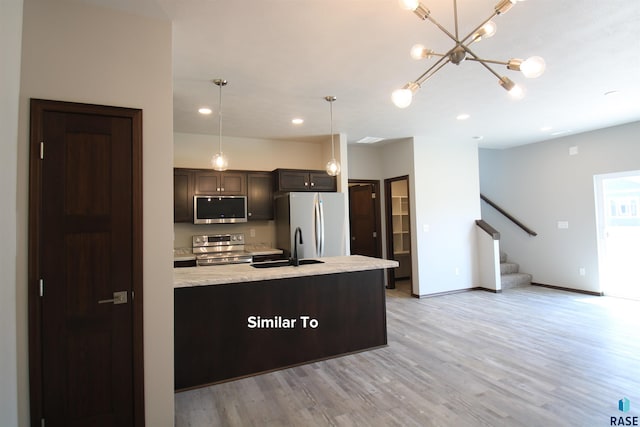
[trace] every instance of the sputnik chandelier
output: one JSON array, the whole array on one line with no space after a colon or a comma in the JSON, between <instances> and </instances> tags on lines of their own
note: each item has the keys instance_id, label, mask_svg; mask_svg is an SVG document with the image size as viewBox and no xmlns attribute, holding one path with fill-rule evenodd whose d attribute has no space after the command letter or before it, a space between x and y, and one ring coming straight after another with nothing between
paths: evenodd
<instances>
[{"instance_id":1,"label":"sputnik chandelier","mask_svg":"<svg viewBox=\"0 0 640 427\"><path fill-rule=\"evenodd\" d=\"M433 18L429 9L417 0L399 0L401 6L405 9L410 10L422 20L429 20L456 43L454 47L444 54L437 53L420 45L414 45L411 50L411 57L415 59L428 59L432 57L440 57L437 61L415 80L407 84L402 88L393 92L392 101L398 108L404 108L410 105L414 94L427 80L448 63L457 65L466 60L476 61L498 78L499 84L513 96L517 98L522 97L524 93L521 87L515 84L512 80L505 76L501 76L487 64L494 64L505 65L510 70L520 71L528 78L534 78L540 76L544 71L546 62L540 57L534 56L526 60L518 59L511 59L505 62L480 58L468 47L473 43L494 35L496 31L496 26L492 19L507 12L516 2L524 0L502 0L495 5L493 14L479 25L465 37L460 38L458 28L457 0L453 0L454 12L455 33L453 34L446 29Z\"/></svg>"}]
</instances>

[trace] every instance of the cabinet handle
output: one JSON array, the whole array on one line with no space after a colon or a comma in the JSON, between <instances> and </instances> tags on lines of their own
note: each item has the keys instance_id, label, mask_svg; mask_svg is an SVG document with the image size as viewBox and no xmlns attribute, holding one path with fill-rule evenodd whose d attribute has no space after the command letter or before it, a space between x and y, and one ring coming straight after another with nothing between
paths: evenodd
<instances>
[{"instance_id":1,"label":"cabinet handle","mask_svg":"<svg viewBox=\"0 0 640 427\"><path fill-rule=\"evenodd\" d=\"M311 186L314 187L315 185L314 181L313 183L312 181Z\"/></svg>"},{"instance_id":2,"label":"cabinet handle","mask_svg":"<svg viewBox=\"0 0 640 427\"><path fill-rule=\"evenodd\" d=\"M127 291L119 291L113 293L113 298L109 299L100 300L99 299L98 304L112 303L115 305L116 304L125 304L128 302L127 299Z\"/></svg>"},{"instance_id":3,"label":"cabinet handle","mask_svg":"<svg viewBox=\"0 0 640 427\"><path fill-rule=\"evenodd\" d=\"M226 190L223 188L222 188L219 190L223 192Z\"/></svg>"},{"instance_id":4,"label":"cabinet handle","mask_svg":"<svg viewBox=\"0 0 640 427\"><path fill-rule=\"evenodd\" d=\"M217 192L221 191L221 188L220 187L217 187L216 191L219 191Z\"/></svg>"},{"instance_id":5,"label":"cabinet handle","mask_svg":"<svg viewBox=\"0 0 640 427\"><path fill-rule=\"evenodd\" d=\"M252 214L251 212L248 212L248 215L249 217L253 215Z\"/></svg>"},{"instance_id":6,"label":"cabinet handle","mask_svg":"<svg viewBox=\"0 0 640 427\"><path fill-rule=\"evenodd\" d=\"M304 184L305 187L309 186L309 184L310 183L306 182Z\"/></svg>"}]
</instances>

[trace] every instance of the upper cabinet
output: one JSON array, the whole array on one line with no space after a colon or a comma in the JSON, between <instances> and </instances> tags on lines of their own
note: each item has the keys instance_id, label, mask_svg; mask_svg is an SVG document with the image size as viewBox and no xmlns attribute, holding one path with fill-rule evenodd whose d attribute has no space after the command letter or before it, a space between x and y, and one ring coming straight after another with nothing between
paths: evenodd
<instances>
[{"instance_id":1,"label":"upper cabinet","mask_svg":"<svg viewBox=\"0 0 640 427\"><path fill-rule=\"evenodd\" d=\"M174 169L174 222L193 222L193 208L194 184L195 170L189 169Z\"/></svg>"},{"instance_id":2,"label":"upper cabinet","mask_svg":"<svg viewBox=\"0 0 640 427\"><path fill-rule=\"evenodd\" d=\"M246 182L246 172L236 171L227 171L221 172L209 170L195 170L195 194L204 195L247 195Z\"/></svg>"},{"instance_id":3,"label":"upper cabinet","mask_svg":"<svg viewBox=\"0 0 640 427\"><path fill-rule=\"evenodd\" d=\"M194 195L247 195L247 210L248 220L273 220L273 176L271 172L236 171L227 171L221 172L204 169L196 169L174 168L174 222L186 222L193 223L194 217Z\"/></svg>"},{"instance_id":4,"label":"upper cabinet","mask_svg":"<svg viewBox=\"0 0 640 427\"><path fill-rule=\"evenodd\" d=\"M273 195L273 177L271 173L267 172L247 172L247 212L248 220L270 220L274 218Z\"/></svg>"},{"instance_id":5,"label":"upper cabinet","mask_svg":"<svg viewBox=\"0 0 640 427\"><path fill-rule=\"evenodd\" d=\"M275 190L285 192L311 191L326 192L333 192L337 191L337 182L336 177L328 175L325 171L311 170L277 169L273 171L275 183Z\"/></svg>"}]
</instances>

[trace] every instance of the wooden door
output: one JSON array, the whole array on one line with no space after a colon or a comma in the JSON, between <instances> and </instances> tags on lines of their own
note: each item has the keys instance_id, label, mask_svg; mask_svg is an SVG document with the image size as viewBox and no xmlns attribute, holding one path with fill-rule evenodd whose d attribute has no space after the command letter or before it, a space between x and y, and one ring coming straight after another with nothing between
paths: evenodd
<instances>
[{"instance_id":1,"label":"wooden door","mask_svg":"<svg viewBox=\"0 0 640 427\"><path fill-rule=\"evenodd\" d=\"M366 183L354 185L350 181L349 192L350 237L351 241L351 253L355 255L362 255L376 257L381 257L381 246L379 225L379 203L377 203L377 193L374 184L370 183Z\"/></svg>"},{"instance_id":2,"label":"wooden door","mask_svg":"<svg viewBox=\"0 0 640 427\"><path fill-rule=\"evenodd\" d=\"M131 426L144 424L142 356L141 155L141 110L37 100L32 100L31 107L29 285L31 422L32 426ZM115 292L120 292L121 301L113 301Z\"/></svg>"}]
</instances>

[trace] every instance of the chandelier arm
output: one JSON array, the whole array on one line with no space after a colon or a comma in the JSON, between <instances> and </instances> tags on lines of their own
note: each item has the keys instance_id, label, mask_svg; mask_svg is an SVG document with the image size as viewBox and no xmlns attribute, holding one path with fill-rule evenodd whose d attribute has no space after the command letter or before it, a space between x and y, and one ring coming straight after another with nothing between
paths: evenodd
<instances>
[{"instance_id":1,"label":"chandelier arm","mask_svg":"<svg viewBox=\"0 0 640 427\"><path fill-rule=\"evenodd\" d=\"M454 10L454 18L455 32L455 36L456 42L459 38L458 17L457 6L457 0L453 0Z\"/></svg>"},{"instance_id":2,"label":"chandelier arm","mask_svg":"<svg viewBox=\"0 0 640 427\"><path fill-rule=\"evenodd\" d=\"M460 41L460 44L463 44L470 38L475 34L486 24L491 20L499 14L495 11L490 17L485 20L472 31L465 37ZM472 40L472 42L474 41L476 40Z\"/></svg>"},{"instance_id":3,"label":"chandelier arm","mask_svg":"<svg viewBox=\"0 0 640 427\"><path fill-rule=\"evenodd\" d=\"M470 57L465 59L479 62L489 63L494 64L503 65L507 66L509 63L505 61L491 60L480 58L474 57Z\"/></svg>"},{"instance_id":4,"label":"chandelier arm","mask_svg":"<svg viewBox=\"0 0 640 427\"><path fill-rule=\"evenodd\" d=\"M489 71L496 76L499 80L503 78L502 77L490 67L487 64L485 60L481 59L466 46L462 44L462 46L468 54L470 54L473 58L474 59L470 58L469 59L475 60L481 64L483 66Z\"/></svg>"},{"instance_id":5,"label":"chandelier arm","mask_svg":"<svg viewBox=\"0 0 640 427\"><path fill-rule=\"evenodd\" d=\"M430 78L438 71L450 62L450 59L446 58L448 59L443 63L438 66L437 65L439 64L433 64L435 65L431 67L417 79L414 82L420 86Z\"/></svg>"},{"instance_id":6,"label":"chandelier arm","mask_svg":"<svg viewBox=\"0 0 640 427\"><path fill-rule=\"evenodd\" d=\"M426 18L435 25L450 38L455 42L457 43L459 42L457 36L453 35L449 31L433 18L430 15Z\"/></svg>"},{"instance_id":7,"label":"chandelier arm","mask_svg":"<svg viewBox=\"0 0 640 427\"><path fill-rule=\"evenodd\" d=\"M448 57L448 52L447 54L438 59L438 60L414 81L419 85L423 82L427 80L428 78L429 73L437 67L440 68L449 62ZM441 63L446 60L448 60L442 66L438 67Z\"/></svg>"}]
</instances>

